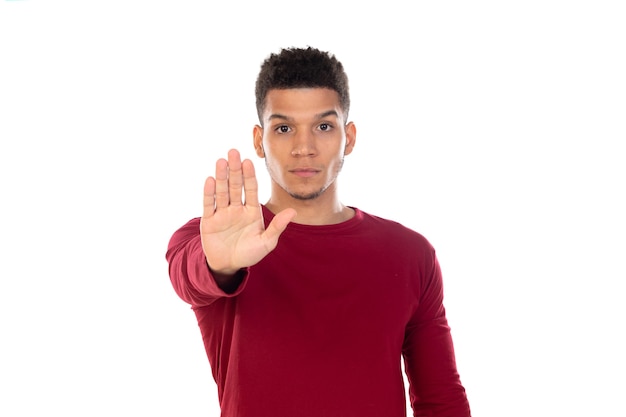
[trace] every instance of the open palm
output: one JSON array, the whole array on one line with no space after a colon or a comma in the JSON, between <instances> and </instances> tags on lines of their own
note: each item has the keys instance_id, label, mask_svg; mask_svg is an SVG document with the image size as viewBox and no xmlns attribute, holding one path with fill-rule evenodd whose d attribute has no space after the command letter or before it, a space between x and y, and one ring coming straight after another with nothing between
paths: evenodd
<instances>
[{"instance_id":1,"label":"open palm","mask_svg":"<svg viewBox=\"0 0 626 417\"><path fill-rule=\"evenodd\" d=\"M207 177L204 188L204 208L201 223L201 235L203 250L210 268L217 274L232 275L242 268L256 264L276 247L280 235L295 216L295 209L286 209L276 215L266 229L264 225L262 213L258 198L258 187L253 164L250 160L241 161L239 152L233 149L228 152L228 160L223 159L217 160L215 177ZM242 201L242 191L245 197Z\"/></svg>"}]
</instances>

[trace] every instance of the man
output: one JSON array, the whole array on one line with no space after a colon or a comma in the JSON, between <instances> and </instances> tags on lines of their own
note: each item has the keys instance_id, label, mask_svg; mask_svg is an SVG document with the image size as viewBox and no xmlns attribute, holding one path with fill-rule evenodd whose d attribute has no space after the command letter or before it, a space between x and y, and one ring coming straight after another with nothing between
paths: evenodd
<instances>
[{"instance_id":1,"label":"man","mask_svg":"<svg viewBox=\"0 0 626 417\"><path fill-rule=\"evenodd\" d=\"M401 362L405 362L411 404L415 416L466 417L471 413L456 367L453 346L443 304L442 278L434 249L423 236L400 225L341 203L336 183L346 155L351 154L356 142L356 125L347 121L350 103L348 81L342 65L332 54L308 47L284 49L264 60L256 84L256 101L260 125L254 126L253 141L257 156L264 159L271 178L271 196L265 205L259 204L254 166L250 160L242 161L237 150L229 150L227 159L217 160L215 176L207 178L204 189L204 211L201 218L192 219L173 234L166 253L172 283L176 293L194 309L217 387L223 417L405 417L407 408Z\"/></svg>"}]
</instances>

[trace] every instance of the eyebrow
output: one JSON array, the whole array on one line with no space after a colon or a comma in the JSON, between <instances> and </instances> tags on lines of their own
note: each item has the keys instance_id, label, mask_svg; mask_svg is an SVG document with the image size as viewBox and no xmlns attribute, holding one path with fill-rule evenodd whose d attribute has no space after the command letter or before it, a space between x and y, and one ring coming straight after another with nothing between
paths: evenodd
<instances>
[{"instance_id":1,"label":"eyebrow","mask_svg":"<svg viewBox=\"0 0 626 417\"><path fill-rule=\"evenodd\" d=\"M334 116L338 118L339 116L336 110L329 110L324 112L323 112L314 116L317 119L321 119L330 116ZM294 119L293 118L282 114L274 113L276 114L272 114L266 119L269 121L275 119L279 119L288 121L292 121Z\"/></svg>"}]
</instances>

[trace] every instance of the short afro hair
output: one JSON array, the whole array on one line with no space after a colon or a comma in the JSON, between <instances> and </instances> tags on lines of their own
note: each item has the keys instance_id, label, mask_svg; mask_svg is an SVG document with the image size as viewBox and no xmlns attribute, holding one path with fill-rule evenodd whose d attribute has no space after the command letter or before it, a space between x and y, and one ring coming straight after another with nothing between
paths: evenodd
<instances>
[{"instance_id":1,"label":"short afro hair","mask_svg":"<svg viewBox=\"0 0 626 417\"><path fill-rule=\"evenodd\" d=\"M273 89L314 88L327 88L338 92L340 104L346 118L349 112L350 102L348 78L341 63L334 55L309 46L305 48L282 48L279 53L273 53L263 61L255 84L256 106L259 120L262 126L262 114L264 110L266 97L269 91Z\"/></svg>"}]
</instances>

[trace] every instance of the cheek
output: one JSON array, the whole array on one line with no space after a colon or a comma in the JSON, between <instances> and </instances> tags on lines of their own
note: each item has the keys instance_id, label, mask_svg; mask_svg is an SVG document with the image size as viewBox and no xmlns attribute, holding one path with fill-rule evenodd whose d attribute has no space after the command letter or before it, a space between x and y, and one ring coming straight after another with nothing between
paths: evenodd
<instances>
[{"instance_id":1,"label":"cheek","mask_svg":"<svg viewBox=\"0 0 626 417\"><path fill-rule=\"evenodd\" d=\"M265 159L264 157L266 167L269 173L270 173L272 177L279 177L283 175L281 175L282 169L281 171L281 166L275 158L273 158L271 153L266 152L265 155Z\"/></svg>"}]
</instances>

